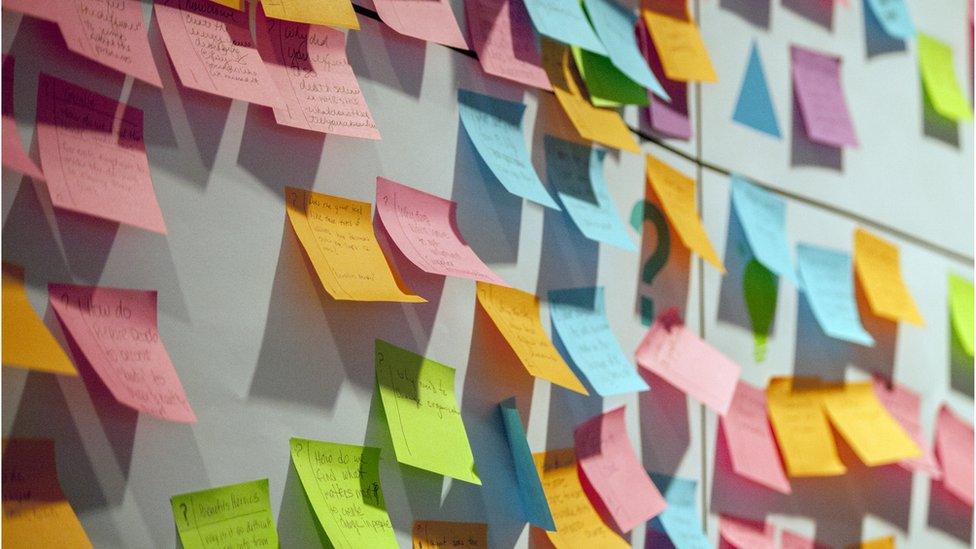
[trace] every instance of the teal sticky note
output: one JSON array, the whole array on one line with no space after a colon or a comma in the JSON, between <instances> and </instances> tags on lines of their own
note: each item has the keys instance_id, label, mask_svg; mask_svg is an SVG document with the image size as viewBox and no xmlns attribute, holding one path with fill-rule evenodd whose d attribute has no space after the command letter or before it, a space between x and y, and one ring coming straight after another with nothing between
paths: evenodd
<instances>
[{"instance_id":1,"label":"teal sticky note","mask_svg":"<svg viewBox=\"0 0 976 549\"><path fill-rule=\"evenodd\" d=\"M774 137L780 138L781 134L769 90L763 66L759 54L757 44L753 42L747 68L745 72L733 116L733 120Z\"/></svg>"},{"instance_id":2,"label":"teal sticky note","mask_svg":"<svg viewBox=\"0 0 976 549\"><path fill-rule=\"evenodd\" d=\"M549 194L533 168L523 133L522 121L525 105L465 90L459 88L458 93L460 119L467 133L481 157L496 177L509 192L547 207L559 210L559 206Z\"/></svg>"},{"instance_id":3,"label":"teal sticky note","mask_svg":"<svg viewBox=\"0 0 976 549\"><path fill-rule=\"evenodd\" d=\"M578 46L594 53L606 55L606 50L589 23L580 3L575 0L525 0L524 2L533 24L537 32L548 37L567 44Z\"/></svg>"},{"instance_id":4,"label":"teal sticky note","mask_svg":"<svg viewBox=\"0 0 976 549\"><path fill-rule=\"evenodd\" d=\"M638 373L636 367L624 355L610 327L605 308L604 287L586 287L552 291L548 293L550 315L555 333L569 357L564 357L584 376L591 387L601 396L608 396L649 390L649 386Z\"/></svg>"},{"instance_id":5,"label":"teal sticky note","mask_svg":"<svg viewBox=\"0 0 976 549\"><path fill-rule=\"evenodd\" d=\"M881 26L889 36L903 40L907 40L911 38L915 35L915 28L904 0L864 0Z\"/></svg>"},{"instance_id":6,"label":"teal sticky note","mask_svg":"<svg viewBox=\"0 0 976 549\"><path fill-rule=\"evenodd\" d=\"M609 193L603 173L604 150L582 145L546 135L544 139L547 177L573 222L587 238L615 246L628 251L636 251L637 247L632 241Z\"/></svg>"},{"instance_id":7,"label":"teal sticky note","mask_svg":"<svg viewBox=\"0 0 976 549\"><path fill-rule=\"evenodd\" d=\"M521 502L526 521L537 527L550 531L557 530L542 486L516 405L515 397L499 403L499 408L506 436L515 467L516 478Z\"/></svg>"},{"instance_id":8,"label":"teal sticky note","mask_svg":"<svg viewBox=\"0 0 976 549\"><path fill-rule=\"evenodd\" d=\"M797 283L797 277L795 273L789 245L786 238L786 205L784 200L774 194L751 183L736 175L732 175L732 203L753 254L759 262L773 273Z\"/></svg>"},{"instance_id":9,"label":"teal sticky note","mask_svg":"<svg viewBox=\"0 0 976 549\"><path fill-rule=\"evenodd\" d=\"M871 335L865 331L860 321L854 294L852 260L849 254L838 251L800 243L797 249L797 253L801 286L814 315L821 328L828 336L866 346L874 346L874 341Z\"/></svg>"},{"instance_id":10,"label":"teal sticky note","mask_svg":"<svg viewBox=\"0 0 976 549\"><path fill-rule=\"evenodd\" d=\"M603 44L612 63L631 80L648 89L662 99L670 102L670 98L651 70L638 45L635 30L637 23L637 15L631 10L619 5L613 0L584 0L584 6L595 31Z\"/></svg>"},{"instance_id":11,"label":"teal sticky note","mask_svg":"<svg viewBox=\"0 0 976 549\"><path fill-rule=\"evenodd\" d=\"M670 541L676 549L710 549L711 545L704 533L699 516L699 509L696 502L697 483L692 480L675 477L657 473L650 473L652 481L665 498L668 506L663 512L650 520L650 529L666 534Z\"/></svg>"}]
</instances>

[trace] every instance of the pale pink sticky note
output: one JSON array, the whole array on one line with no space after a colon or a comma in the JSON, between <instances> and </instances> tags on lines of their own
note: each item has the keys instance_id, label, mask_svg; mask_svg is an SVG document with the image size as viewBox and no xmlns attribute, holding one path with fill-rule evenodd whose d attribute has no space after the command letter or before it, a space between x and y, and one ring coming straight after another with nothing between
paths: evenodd
<instances>
[{"instance_id":1,"label":"pale pink sticky note","mask_svg":"<svg viewBox=\"0 0 976 549\"><path fill-rule=\"evenodd\" d=\"M79 286L64 284L49 284L49 301L64 331L116 399L122 404L162 419L182 423L194 423L196 419L174 367L160 337L157 327L157 295L155 291Z\"/></svg>"},{"instance_id":2,"label":"pale pink sticky note","mask_svg":"<svg viewBox=\"0 0 976 549\"><path fill-rule=\"evenodd\" d=\"M465 7L469 34L482 68L486 73L508 79L519 83L548 91L552 90L551 84L543 67L532 24L523 0L466 0Z\"/></svg>"},{"instance_id":3,"label":"pale pink sticky note","mask_svg":"<svg viewBox=\"0 0 976 549\"><path fill-rule=\"evenodd\" d=\"M2 0L2 8L40 19L56 23L58 19L58 5L62 0Z\"/></svg>"},{"instance_id":4,"label":"pale pink sticky note","mask_svg":"<svg viewBox=\"0 0 976 549\"><path fill-rule=\"evenodd\" d=\"M423 40L461 49L468 49L467 44L461 32L449 1L445 0L373 0L374 6L382 21L400 34Z\"/></svg>"},{"instance_id":5,"label":"pale pink sticky note","mask_svg":"<svg viewBox=\"0 0 976 549\"><path fill-rule=\"evenodd\" d=\"M721 515L719 528L720 538L720 549L728 548L741 549L775 549L775 531L771 524L738 518L725 515Z\"/></svg>"},{"instance_id":6,"label":"pale pink sticky note","mask_svg":"<svg viewBox=\"0 0 976 549\"><path fill-rule=\"evenodd\" d=\"M713 347L698 337L684 326L677 309L671 308L660 315L647 333L636 352L637 363L641 367L654 373L675 387L703 403L719 415L725 415L731 402L741 370L740 366L723 355Z\"/></svg>"},{"instance_id":7,"label":"pale pink sticky note","mask_svg":"<svg viewBox=\"0 0 976 549\"><path fill-rule=\"evenodd\" d=\"M36 129L41 161L52 203L56 207L106 219L165 234L166 228L153 188L143 136L143 115L142 111L41 72L38 85Z\"/></svg>"},{"instance_id":8,"label":"pale pink sticky note","mask_svg":"<svg viewBox=\"0 0 976 549\"><path fill-rule=\"evenodd\" d=\"M412 188L378 176L376 182L376 210L382 226L400 251L419 268L428 273L471 279L505 286L509 286L486 265L464 241L456 225L456 203Z\"/></svg>"},{"instance_id":9,"label":"pale pink sticky note","mask_svg":"<svg viewBox=\"0 0 976 549\"><path fill-rule=\"evenodd\" d=\"M790 494L791 490L768 419L765 391L751 386L739 380L729 409L725 416L720 418L720 426L725 436L734 472L738 475L783 494Z\"/></svg>"},{"instance_id":10,"label":"pale pink sticky note","mask_svg":"<svg viewBox=\"0 0 976 549\"><path fill-rule=\"evenodd\" d=\"M937 419L936 436L936 454L941 466L943 476L942 481L946 489L971 508L974 502L974 435L973 426L967 423L955 414L947 405L943 404L940 408Z\"/></svg>"},{"instance_id":11,"label":"pale pink sticky note","mask_svg":"<svg viewBox=\"0 0 976 549\"><path fill-rule=\"evenodd\" d=\"M17 126L14 109L14 94L13 83L15 63L14 58L4 55L2 59L2 108L2 145L2 165L36 180L43 181L44 177L40 169L30 158L21 139Z\"/></svg>"},{"instance_id":12,"label":"pale pink sticky note","mask_svg":"<svg viewBox=\"0 0 976 549\"><path fill-rule=\"evenodd\" d=\"M922 452L921 457L903 460L900 464L904 469L922 471L934 479L941 479L941 472L931 447L927 442L920 421L921 397L900 384L892 384L890 388L885 380L875 376L874 383L875 394L885 408L906 431Z\"/></svg>"},{"instance_id":13,"label":"pale pink sticky note","mask_svg":"<svg viewBox=\"0 0 976 549\"><path fill-rule=\"evenodd\" d=\"M358 84L356 76L346 57L346 37L343 32L329 27L267 18L259 4L257 12L258 47L266 66L278 88L282 106L274 109L275 120L280 124L318 132L380 140L379 132Z\"/></svg>"},{"instance_id":14,"label":"pale pink sticky note","mask_svg":"<svg viewBox=\"0 0 976 549\"><path fill-rule=\"evenodd\" d=\"M781 549L829 549L829 546L819 543L814 540L801 535L789 530L782 530L780 545Z\"/></svg>"},{"instance_id":15,"label":"pale pink sticky note","mask_svg":"<svg viewBox=\"0 0 976 549\"><path fill-rule=\"evenodd\" d=\"M251 37L248 12L240 11L203 0L155 0L154 10L158 26L170 58L183 85L190 88L238 100L274 107L280 103L277 89L263 62Z\"/></svg>"},{"instance_id":16,"label":"pale pink sticky note","mask_svg":"<svg viewBox=\"0 0 976 549\"><path fill-rule=\"evenodd\" d=\"M841 59L797 46L791 46L793 88L807 136L811 141L836 147L857 146L858 141L851 116L847 105L841 80Z\"/></svg>"},{"instance_id":17,"label":"pale pink sticky note","mask_svg":"<svg viewBox=\"0 0 976 549\"><path fill-rule=\"evenodd\" d=\"M58 7L58 24L67 46L71 51L157 87L163 87L153 58L143 17L142 4L139 0L59 0L53 3Z\"/></svg>"},{"instance_id":18,"label":"pale pink sticky note","mask_svg":"<svg viewBox=\"0 0 976 549\"><path fill-rule=\"evenodd\" d=\"M662 512L668 505L639 461L627 433L624 414L626 409L622 406L592 418L577 427L574 432L575 446L580 474L592 488L619 532L625 533Z\"/></svg>"}]
</instances>

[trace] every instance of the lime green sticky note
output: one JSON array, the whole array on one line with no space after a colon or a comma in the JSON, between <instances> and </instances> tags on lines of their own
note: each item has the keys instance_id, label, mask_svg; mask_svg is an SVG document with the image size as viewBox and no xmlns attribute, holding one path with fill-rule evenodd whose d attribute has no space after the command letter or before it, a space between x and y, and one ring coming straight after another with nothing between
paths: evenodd
<instances>
[{"instance_id":1,"label":"lime green sticky note","mask_svg":"<svg viewBox=\"0 0 976 549\"><path fill-rule=\"evenodd\" d=\"M363 547L396 549L398 545L386 507L379 476L379 463L380 449L297 438L291 438L290 443L292 460L310 503L330 543L337 549L350 549Z\"/></svg>"},{"instance_id":2,"label":"lime green sticky note","mask_svg":"<svg viewBox=\"0 0 976 549\"><path fill-rule=\"evenodd\" d=\"M480 485L481 481L477 474L473 457L454 392L455 369L379 340L375 341L375 370L378 389L397 459L401 463Z\"/></svg>"},{"instance_id":3,"label":"lime green sticky note","mask_svg":"<svg viewBox=\"0 0 976 549\"><path fill-rule=\"evenodd\" d=\"M973 114L970 105L958 83L954 69L952 49L949 45L919 31L917 38L919 61L924 89L933 108L940 116L957 121L972 120Z\"/></svg>"},{"instance_id":4,"label":"lime green sticky note","mask_svg":"<svg viewBox=\"0 0 976 549\"><path fill-rule=\"evenodd\" d=\"M963 348L969 356L973 356L974 352L974 286L972 282L954 274L949 274L949 302L951 314L952 325L959 341Z\"/></svg>"},{"instance_id":5,"label":"lime green sticky note","mask_svg":"<svg viewBox=\"0 0 976 549\"><path fill-rule=\"evenodd\" d=\"M571 50L578 70L585 84L591 102L595 107L614 108L624 104L630 104L646 106L649 102L647 90L639 84L631 80L622 72L614 66L608 57L593 53L572 45Z\"/></svg>"},{"instance_id":6,"label":"lime green sticky note","mask_svg":"<svg viewBox=\"0 0 976 549\"><path fill-rule=\"evenodd\" d=\"M244 547L278 549L278 538L269 500L269 484L267 479L252 481L173 496L171 502L173 516L184 549L204 549L230 547Z\"/></svg>"}]
</instances>

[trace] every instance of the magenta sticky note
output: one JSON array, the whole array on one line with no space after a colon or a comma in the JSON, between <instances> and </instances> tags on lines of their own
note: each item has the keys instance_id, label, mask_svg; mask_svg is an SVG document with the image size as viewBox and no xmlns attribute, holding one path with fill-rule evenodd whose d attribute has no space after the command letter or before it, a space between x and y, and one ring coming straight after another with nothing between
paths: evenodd
<instances>
[{"instance_id":1,"label":"magenta sticky note","mask_svg":"<svg viewBox=\"0 0 976 549\"><path fill-rule=\"evenodd\" d=\"M43 181L44 177L40 169L28 155L20 136L15 118L13 81L15 64L15 58L4 55L2 59L2 104L2 143L2 165L6 168L13 170L39 181Z\"/></svg>"},{"instance_id":2,"label":"magenta sticky note","mask_svg":"<svg viewBox=\"0 0 976 549\"><path fill-rule=\"evenodd\" d=\"M549 91L553 88L541 63L541 56L528 12L522 0L466 0L465 6L469 35L474 49L477 53L480 64L486 73L511 80L525 85Z\"/></svg>"},{"instance_id":3,"label":"magenta sticky note","mask_svg":"<svg viewBox=\"0 0 976 549\"><path fill-rule=\"evenodd\" d=\"M720 549L776 549L774 528L771 524L744 519L722 514L720 518L719 530L720 540Z\"/></svg>"},{"instance_id":4,"label":"magenta sticky note","mask_svg":"<svg viewBox=\"0 0 976 549\"><path fill-rule=\"evenodd\" d=\"M773 433L769 423L767 412L765 390L753 387L739 380L728 412L719 421L727 443L733 471L738 475L768 488L784 494L791 494L790 483L786 476Z\"/></svg>"},{"instance_id":5,"label":"magenta sticky note","mask_svg":"<svg viewBox=\"0 0 976 549\"><path fill-rule=\"evenodd\" d=\"M906 431L922 452L920 457L903 460L900 464L904 469L922 471L934 479L941 479L941 472L932 449L926 440L920 421L921 399L920 395L897 383L890 384L878 377L874 378L874 388L876 396L885 408Z\"/></svg>"},{"instance_id":6,"label":"magenta sticky note","mask_svg":"<svg viewBox=\"0 0 976 549\"><path fill-rule=\"evenodd\" d=\"M937 419L936 434L936 455L942 470L942 481L946 489L971 508L974 502L974 435L973 426L962 419L945 404L940 407Z\"/></svg>"},{"instance_id":7,"label":"magenta sticky note","mask_svg":"<svg viewBox=\"0 0 976 549\"><path fill-rule=\"evenodd\" d=\"M841 78L841 59L836 57L797 46L791 46L792 74L795 97L807 136L811 141L840 148L846 146L858 147L858 141L853 123L844 94Z\"/></svg>"},{"instance_id":8,"label":"magenta sticky note","mask_svg":"<svg viewBox=\"0 0 976 549\"><path fill-rule=\"evenodd\" d=\"M381 20L400 34L423 40L466 50L468 46L461 32L449 1L445 0L372 0Z\"/></svg>"},{"instance_id":9,"label":"magenta sticky note","mask_svg":"<svg viewBox=\"0 0 976 549\"><path fill-rule=\"evenodd\" d=\"M635 31L637 35L638 45L654 75L670 99L666 101L648 90L648 97L649 105L644 111L653 130L665 136L686 140L691 138L692 132L687 99L688 82L675 81L667 79L657 50L653 45L652 41L647 29L645 19L640 17Z\"/></svg>"}]
</instances>

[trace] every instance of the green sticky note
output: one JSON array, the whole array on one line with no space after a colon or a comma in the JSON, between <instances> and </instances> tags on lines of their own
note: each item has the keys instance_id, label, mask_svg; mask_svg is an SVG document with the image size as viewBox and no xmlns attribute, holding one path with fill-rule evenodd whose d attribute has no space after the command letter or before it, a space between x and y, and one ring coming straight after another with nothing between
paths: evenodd
<instances>
[{"instance_id":1,"label":"green sticky note","mask_svg":"<svg viewBox=\"0 0 976 549\"><path fill-rule=\"evenodd\" d=\"M764 362L766 355L768 335L772 327L776 308L778 289L778 277L755 259L750 259L745 268L743 276L743 286L744 298L752 326L754 338L754 358L757 363Z\"/></svg>"},{"instance_id":2,"label":"green sticky note","mask_svg":"<svg viewBox=\"0 0 976 549\"><path fill-rule=\"evenodd\" d=\"M375 349L376 381L397 459L401 463L479 485L481 481L477 474L473 457L454 392L455 369L377 339Z\"/></svg>"},{"instance_id":3,"label":"green sticky note","mask_svg":"<svg viewBox=\"0 0 976 549\"><path fill-rule=\"evenodd\" d=\"M571 49L578 70L586 87L591 102L595 107L614 108L624 104L629 104L647 106L649 102L647 90L639 84L631 80L622 72L614 66L608 57L590 52L573 45Z\"/></svg>"},{"instance_id":4,"label":"green sticky note","mask_svg":"<svg viewBox=\"0 0 976 549\"><path fill-rule=\"evenodd\" d=\"M340 549L365 547L394 549L398 547L393 527L386 509L379 476L379 448L374 448L295 438L290 439L292 460L307 496L322 528L335 548Z\"/></svg>"},{"instance_id":5,"label":"green sticky note","mask_svg":"<svg viewBox=\"0 0 976 549\"><path fill-rule=\"evenodd\" d=\"M952 50L949 45L919 31L917 39L920 69L925 93L934 110L944 118L957 121L972 120L973 114L968 101L958 83L954 67Z\"/></svg>"},{"instance_id":6,"label":"green sticky note","mask_svg":"<svg viewBox=\"0 0 976 549\"><path fill-rule=\"evenodd\" d=\"M969 356L973 356L974 352L974 288L973 283L957 275L949 274L949 302L951 314L952 325L959 341L963 348Z\"/></svg>"},{"instance_id":7,"label":"green sticky note","mask_svg":"<svg viewBox=\"0 0 976 549\"><path fill-rule=\"evenodd\" d=\"M232 547L241 547L278 549L278 538L269 500L269 484L267 479L253 481L173 496L170 500L175 523L184 549L202 549Z\"/></svg>"}]
</instances>

